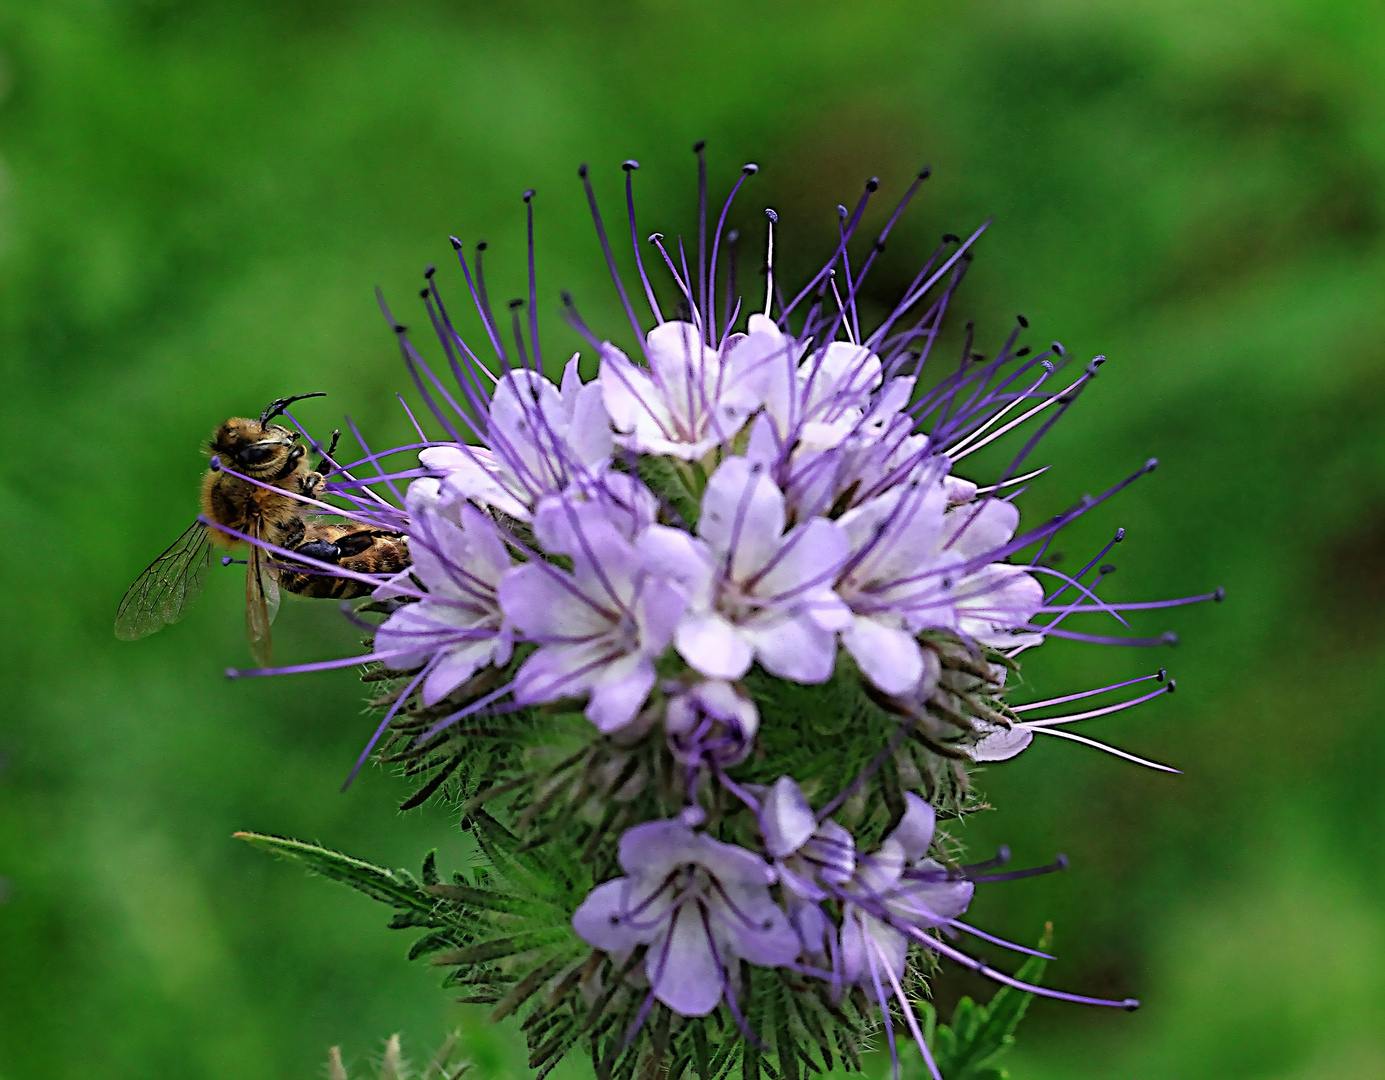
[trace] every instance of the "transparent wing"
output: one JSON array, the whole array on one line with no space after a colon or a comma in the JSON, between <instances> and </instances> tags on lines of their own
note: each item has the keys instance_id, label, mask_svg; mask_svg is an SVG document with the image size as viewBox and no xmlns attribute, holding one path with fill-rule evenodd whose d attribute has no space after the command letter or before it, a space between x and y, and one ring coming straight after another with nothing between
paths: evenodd
<instances>
[{"instance_id":1,"label":"transparent wing","mask_svg":"<svg viewBox=\"0 0 1385 1080\"><path fill-rule=\"evenodd\" d=\"M276 570L270 565L262 549L252 543L247 566L246 589L246 609L247 635L252 656L259 666L270 666L272 662L272 641L270 627L280 607L280 594Z\"/></svg>"},{"instance_id":2,"label":"transparent wing","mask_svg":"<svg viewBox=\"0 0 1385 1080\"><path fill-rule=\"evenodd\" d=\"M115 619L115 635L124 640L134 640L148 635L184 617L204 588L212 558L212 548L207 527L200 522L195 522L133 582L120 602Z\"/></svg>"}]
</instances>

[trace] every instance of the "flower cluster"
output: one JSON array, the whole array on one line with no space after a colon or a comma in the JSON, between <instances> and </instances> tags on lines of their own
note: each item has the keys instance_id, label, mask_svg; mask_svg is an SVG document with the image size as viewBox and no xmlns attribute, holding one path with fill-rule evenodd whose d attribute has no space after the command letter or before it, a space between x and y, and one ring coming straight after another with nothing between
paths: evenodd
<instances>
[{"instance_id":1,"label":"flower cluster","mask_svg":"<svg viewBox=\"0 0 1385 1080\"><path fill-rule=\"evenodd\" d=\"M681 1070L698 1057L695 1019L725 1014L762 1053L749 983L758 969L778 972L774 993L824 1002L839 1020L844 1002L865 1001L890 1034L902 1019L937 1077L908 989L942 957L1040 994L1113 1005L1021 983L974 960L953 943L959 933L997 940L962 922L976 883L1014 876L962 864L936 821L972 810L968 765L1014 757L1039 732L1094 742L1055 726L1128 707L1173 688L1160 670L1155 691L1080 713L1027 719L1026 714L1143 680L1023 705L1008 700L1018 655L1052 637L1159 644L1071 630L1067 620L1197 600L1118 604L1098 596L1108 546L1079 573L1060 573L1043 556L1060 530L1154 467L1153 462L1060 516L1023 531L1014 498L1037 472L1021 472L1035 445L1095 377L1101 357L1072 373L1058 342L1033 353L1021 318L992 357L976 355L969 327L961 362L939 376L929 361L978 236L944 238L892 311L867 334L857 313L863 285L921 175L862 258L851 250L876 183L841 218L840 245L795 297L785 298L773 266L773 212L764 308L743 319L734 287L735 235L723 231L748 165L694 259L651 236L679 311L666 319L637 237L630 162L625 165L633 259L650 318L636 316L583 167L598 236L629 323L628 349L592 332L565 294L567 320L590 346L586 381L576 354L553 382L544 371L534 308L531 194L529 336L516 300L510 345L491 308L480 264L453 245L495 363L484 363L444 304L431 266L422 298L454 382L441 378L382 302L418 391L445 434L336 468L326 485L355 518L407 532L413 566L377 584L368 610L382 614L369 655L313 667L373 662L370 678L388 683L378 738L409 775L427 777L417 801L440 790L481 835L493 828L543 850L579 852L570 922L581 954L495 975L495 1001L540 991L584 1019L563 1048L583 1036L608 1074L642 1045ZM1023 426L1026 440L1005 470L982 487L954 472L966 457ZM388 471L381 462L401 450L418 451L419 465ZM801 1051L778 1040L773 1053L796 1060Z\"/></svg>"}]
</instances>

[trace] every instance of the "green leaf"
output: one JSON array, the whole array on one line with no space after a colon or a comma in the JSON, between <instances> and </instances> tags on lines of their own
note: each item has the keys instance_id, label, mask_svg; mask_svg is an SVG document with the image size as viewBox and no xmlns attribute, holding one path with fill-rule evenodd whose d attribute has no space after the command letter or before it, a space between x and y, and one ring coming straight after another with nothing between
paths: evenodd
<instances>
[{"instance_id":1,"label":"green leaf","mask_svg":"<svg viewBox=\"0 0 1385 1080\"><path fill-rule=\"evenodd\" d=\"M1007 1072L993 1062L1014 1043L1015 1034L1033 994L1010 987L1001 987L987 1005L978 1005L966 996L957 1003L950 1025L937 1025L929 1041L939 1071L949 1080L1006 1080ZM1016 979L1034 984L1042 975L1047 962L1041 957L1030 957L1017 973ZM1050 923L1039 942L1038 948L1045 951L1051 943L1052 928ZM924 1005L926 1028L931 1026L935 1015L932 1007ZM911 1071L920 1073L921 1064Z\"/></svg>"},{"instance_id":2,"label":"green leaf","mask_svg":"<svg viewBox=\"0 0 1385 1080\"><path fill-rule=\"evenodd\" d=\"M264 834L237 832L233 836L262 849L306 864L312 871L351 887L375 899L400 909L431 915L437 902L420 888L411 875L378 867L339 852L301 841Z\"/></svg>"}]
</instances>

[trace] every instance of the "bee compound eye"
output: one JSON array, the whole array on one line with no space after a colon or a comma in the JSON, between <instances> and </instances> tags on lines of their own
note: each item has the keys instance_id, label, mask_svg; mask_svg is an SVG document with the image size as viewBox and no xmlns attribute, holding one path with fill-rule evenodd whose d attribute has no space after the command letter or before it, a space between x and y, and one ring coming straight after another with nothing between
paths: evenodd
<instances>
[{"instance_id":1,"label":"bee compound eye","mask_svg":"<svg viewBox=\"0 0 1385 1080\"><path fill-rule=\"evenodd\" d=\"M238 450L235 455L237 462L242 465L254 465L263 463L275 454L277 449L277 445L260 443L246 446Z\"/></svg>"}]
</instances>

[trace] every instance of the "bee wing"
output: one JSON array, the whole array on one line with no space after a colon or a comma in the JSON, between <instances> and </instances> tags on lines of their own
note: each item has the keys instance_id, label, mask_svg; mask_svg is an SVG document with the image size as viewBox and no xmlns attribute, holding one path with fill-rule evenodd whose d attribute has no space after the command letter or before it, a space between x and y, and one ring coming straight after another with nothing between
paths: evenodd
<instances>
[{"instance_id":1,"label":"bee wing","mask_svg":"<svg viewBox=\"0 0 1385 1080\"><path fill-rule=\"evenodd\" d=\"M280 592L275 569L270 565L262 549L252 543L247 564L246 589L246 609L247 635L252 656L260 666L270 666L272 662L272 641L270 627L280 607Z\"/></svg>"},{"instance_id":2,"label":"bee wing","mask_svg":"<svg viewBox=\"0 0 1385 1080\"><path fill-rule=\"evenodd\" d=\"M124 640L136 640L184 617L204 588L212 557L209 530L200 522L194 522L170 547L154 560L131 585L120 602L116 615L115 635Z\"/></svg>"}]
</instances>

